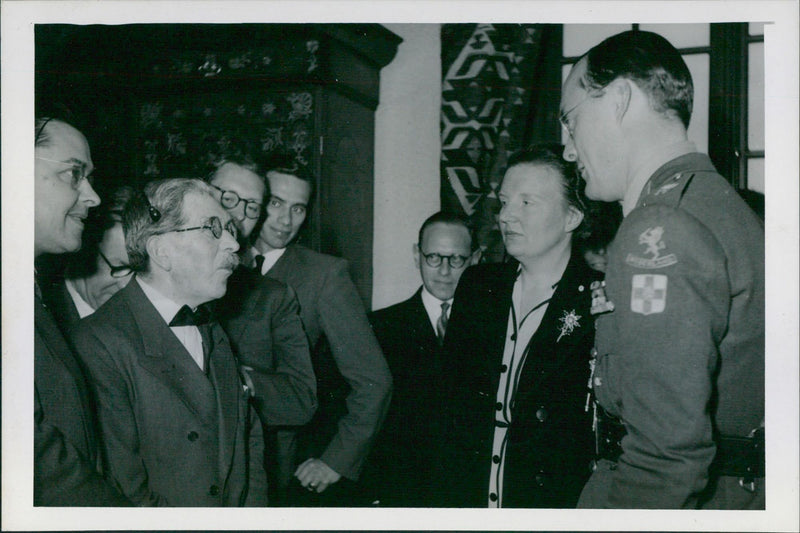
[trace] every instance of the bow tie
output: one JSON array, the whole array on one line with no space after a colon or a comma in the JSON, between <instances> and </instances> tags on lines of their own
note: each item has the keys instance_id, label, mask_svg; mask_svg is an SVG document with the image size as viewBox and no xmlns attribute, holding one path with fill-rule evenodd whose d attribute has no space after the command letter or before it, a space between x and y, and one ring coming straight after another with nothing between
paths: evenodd
<instances>
[{"instance_id":1,"label":"bow tie","mask_svg":"<svg viewBox=\"0 0 800 533\"><path fill-rule=\"evenodd\" d=\"M202 305L198 307L196 311L192 311L188 305L183 305L169 324L170 327L191 326L197 326L210 323L212 320L212 314L208 306Z\"/></svg>"}]
</instances>

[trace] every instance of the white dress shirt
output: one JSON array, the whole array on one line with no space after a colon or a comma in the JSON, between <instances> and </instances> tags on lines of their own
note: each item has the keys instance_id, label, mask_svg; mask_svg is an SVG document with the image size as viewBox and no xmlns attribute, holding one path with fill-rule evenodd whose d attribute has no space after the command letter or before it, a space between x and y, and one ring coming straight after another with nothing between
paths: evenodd
<instances>
[{"instance_id":1,"label":"white dress shirt","mask_svg":"<svg viewBox=\"0 0 800 533\"><path fill-rule=\"evenodd\" d=\"M197 326L169 327L192 357L201 370L204 370L204 357L202 340L202 336ZM159 314L168 325L183 305L176 303L162 294L156 289L139 278L135 278L139 284L148 300L153 304Z\"/></svg>"},{"instance_id":2,"label":"white dress shirt","mask_svg":"<svg viewBox=\"0 0 800 533\"><path fill-rule=\"evenodd\" d=\"M285 252L286 248L276 249L263 253L253 246L250 251L252 258L250 265L255 267L255 258L259 255L264 255L264 262L261 269L261 275L265 275L269 271Z\"/></svg>"},{"instance_id":3,"label":"white dress shirt","mask_svg":"<svg viewBox=\"0 0 800 533\"><path fill-rule=\"evenodd\" d=\"M75 288L73 280L69 279L65 279L65 285L70 296L76 308L81 319L94 313L95 311L82 297Z\"/></svg>"}]
</instances>

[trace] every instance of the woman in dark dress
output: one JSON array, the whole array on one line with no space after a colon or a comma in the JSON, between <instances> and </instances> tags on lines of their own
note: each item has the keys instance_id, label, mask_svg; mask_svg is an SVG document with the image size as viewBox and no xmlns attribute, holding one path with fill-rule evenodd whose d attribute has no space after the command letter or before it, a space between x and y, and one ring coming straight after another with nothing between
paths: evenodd
<instances>
[{"instance_id":1,"label":"woman in dark dress","mask_svg":"<svg viewBox=\"0 0 800 533\"><path fill-rule=\"evenodd\" d=\"M514 261L470 267L462 276L455 297L444 346L447 389L441 424L439 489L436 504L451 507L500 507L573 508L590 471L593 447L591 413L586 410L590 355L594 338L593 318L590 312L592 286L601 276L587 266L580 253L572 253L586 224L587 201L581 191L582 182L573 164L562 160L560 145L539 145L512 155L499 194L501 205L499 224L507 252Z\"/></svg>"}]
</instances>

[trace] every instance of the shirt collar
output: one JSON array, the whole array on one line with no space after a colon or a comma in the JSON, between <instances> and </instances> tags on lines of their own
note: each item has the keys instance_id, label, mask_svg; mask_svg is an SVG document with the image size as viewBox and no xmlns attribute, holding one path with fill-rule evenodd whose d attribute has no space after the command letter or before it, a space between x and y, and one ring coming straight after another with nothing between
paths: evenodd
<instances>
[{"instance_id":1,"label":"shirt collar","mask_svg":"<svg viewBox=\"0 0 800 533\"><path fill-rule=\"evenodd\" d=\"M442 312L441 306L444 301L440 300L431 294L423 285L421 292L421 296L424 307L434 329L436 329L436 324ZM453 302L453 298L445 301L451 306L448 309L448 318Z\"/></svg>"},{"instance_id":2,"label":"shirt collar","mask_svg":"<svg viewBox=\"0 0 800 533\"><path fill-rule=\"evenodd\" d=\"M135 279L142 289L145 295L157 311L168 325L182 306L167 297L151 285L136 276Z\"/></svg>"},{"instance_id":3,"label":"shirt collar","mask_svg":"<svg viewBox=\"0 0 800 533\"><path fill-rule=\"evenodd\" d=\"M261 270L261 274L264 275L269 271L285 252L287 248L274 249L264 253L259 250L255 246L250 249L251 257L251 261L248 263L252 266L255 266L255 258L259 255L264 255L264 262Z\"/></svg>"},{"instance_id":4,"label":"shirt collar","mask_svg":"<svg viewBox=\"0 0 800 533\"><path fill-rule=\"evenodd\" d=\"M90 306L82 297L75 287L73 280L67 278L65 281L65 285L68 292L74 303L80 318L84 318L94 313L95 309Z\"/></svg>"},{"instance_id":5,"label":"shirt collar","mask_svg":"<svg viewBox=\"0 0 800 533\"><path fill-rule=\"evenodd\" d=\"M622 203L623 216L627 216L636 206L643 190L653 173L666 163L684 154L697 151L695 144L687 140L661 147L655 147L641 159L645 162L634 172L633 177L625 193Z\"/></svg>"}]
</instances>

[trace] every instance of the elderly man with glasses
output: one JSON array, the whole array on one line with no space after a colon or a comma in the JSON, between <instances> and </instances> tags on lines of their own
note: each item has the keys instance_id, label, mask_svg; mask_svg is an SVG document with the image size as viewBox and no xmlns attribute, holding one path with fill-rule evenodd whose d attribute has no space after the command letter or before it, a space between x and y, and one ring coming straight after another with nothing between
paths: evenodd
<instances>
[{"instance_id":1,"label":"elderly man with glasses","mask_svg":"<svg viewBox=\"0 0 800 533\"><path fill-rule=\"evenodd\" d=\"M76 357L43 300L37 272L35 280L34 321L34 466L33 504L39 506L114 506L131 505L124 497L102 478L97 469L98 442L87 382ZM77 251L81 247L84 222L90 209L101 202L88 179L93 168L88 141L78 130L60 119L42 118L36 121L34 181L34 253L36 262L51 254L55 255Z\"/></svg>"},{"instance_id":2,"label":"elderly man with glasses","mask_svg":"<svg viewBox=\"0 0 800 533\"><path fill-rule=\"evenodd\" d=\"M123 215L126 246L134 279L95 313L79 323L72 337L92 377L103 437L106 474L127 497L140 506L233 506L266 504L266 477L263 465L263 440L260 424L253 424L248 408L249 388L243 383L226 334L204 304L225 295L227 279L238 264L238 229L228 213L218 202L214 190L200 180L173 179L149 183L142 196L133 199Z\"/></svg>"},{"instance_id":3,"label":"elderly man with glasses","mask_svg":"<svg viewBox=\"0 0 800 533\"><path fill-rule=\"evenodd\" d=\"M104 203L89 214L84 235L84 244L80 251L70 256L63 271L52 274L50 283L43 285L44 299L65 335L69 334L81 318L91 315L114 294L127 285L133 273L129 265L122 225L122 212L134 193L132 187L124 186L114 191L110 203Z\"/></svg>"},{"instance_id":4,"label":"elderly man with glasses","mask_svg":"<svg viewBox=\"0 0 800 533\"><path fill-rule=\"evenodd\" d=\"M309 352L308 342L298 313L299 305L294 291L282 282L259 274L241 264L228 280L228 292L216 305L220 320L230 339L231 345L241 364L246 365L255 389L253 403L263 425L269 460L267 469L270 476L270 503L283 503L280 479L287 479L293 466L278 459L276 429L302 425L309 422L316 409L316 380ZM257 165L245 158L237 159L227 158L218 162L207 180L218 196L220 202L237 224L240 231L240 243L247 244L263 209L267 187Z\"/></svg>"}]
</instances>

